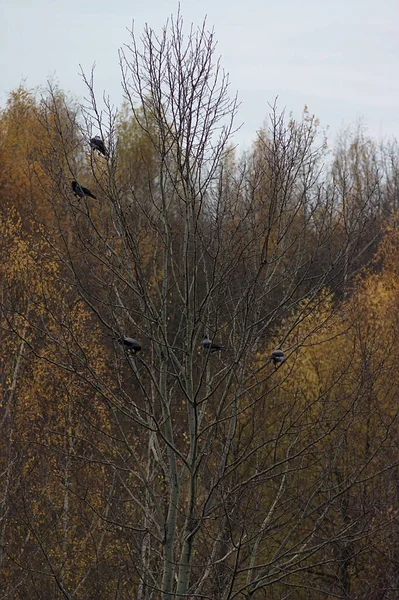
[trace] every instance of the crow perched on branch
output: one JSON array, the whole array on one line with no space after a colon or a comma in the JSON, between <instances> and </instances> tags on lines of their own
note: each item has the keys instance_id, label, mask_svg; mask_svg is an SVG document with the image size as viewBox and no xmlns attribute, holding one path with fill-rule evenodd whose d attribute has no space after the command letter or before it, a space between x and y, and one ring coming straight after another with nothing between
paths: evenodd
<instances>
[{"instance_id":1,"label":"crow perched on branch","mask_svg":"<svg viewBox=\"0 0 399 600\"><path fill-rule=\"evenodd\" d=\"M94 136L96 137L90 139L90 145L93 150L96 150L101 154L107 158L109 155L104 143L104 141L99 137L101 136Z\"/></svg>"},{"instance_id":2,"label":"crow perched on branch","mask_svg":"<svg viewBox=\"0 0 399 600\"><path fill-rule=\"evenodd\" d=\"M136 353L140 351L141 350L141 346L139 342L138 342L134 339L129 337L123 336L124 337L117 338L118 343L124 347L127 351Z\"/></svg>"},{"instance_id":3,"label":"crow perched on branch","mask_svg":"<svg viewBox=\"0 0 399 600\"><path fill-rule=\"evenodd\" d=\"M273 351L269 359L273 361L275 368L286 360L284 353L281 349L276 349L278 350Z\"/></svg>"},{"instance_id":4,"label":"crow perched on branch","mask_svg":"<svg viewBox=\"0 0 399 600\"><path fill-rule=\"evenodd\" d=\"M201 344L204 350L211 352L211 353L216 352L222 351L226 349L226 346L216 344L212 342L208 336L204 336L203 340L202 340Z\"/></svg>"},{"instance_id":5,"label":"crow perched on branch","mask_svg":"<svg viewBox=\"0 0 399 600\"><path fill-rule=\"evenodd\" d=\"M75 179L71 184L72 190L75 196L79 198L83 198L86 196L96 199L96 196L87 188L78 183Z\"/></svg>"}]
</instances>

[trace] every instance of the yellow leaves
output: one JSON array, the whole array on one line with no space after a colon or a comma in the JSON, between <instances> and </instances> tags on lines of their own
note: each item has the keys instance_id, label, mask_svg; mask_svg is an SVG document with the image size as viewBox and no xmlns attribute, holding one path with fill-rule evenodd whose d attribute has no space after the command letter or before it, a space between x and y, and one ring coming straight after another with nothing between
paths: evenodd
<instances>
[{"instance_id":1,"label":"yellow leaves","mask_svg":"<svg viewBox=\"0 0 399 600\"><path fill-rule=\"evenodd\" d=\"M21 88L10 94L6 109L0 112L0 184L2 209L16 208L21 216L25 229L37 233L38 224L55 225L55 218L52 210L55 205L58 209L57 220L64 215L64 207L60 205L62 201L60 191L65 189L65 174L74 172L78 145L77 136L76 112L68 107L63 96L60 92L49 91L47 96L38 101L33 94Z\"/></svg>"},{"instance_id":2,"label":"yellow leaves","mask_svg":"<svg viewBox=\"0 0 399 600\"><path fill-rule=\"evenodd\" d=\"M88 398L89 410L94 413L98 401L90 386L75 377L72 382L70 371L57 367L57 364L84 370L87 364L91 364L92 372L101 377L108 371L102 345L92 343L93 337L101 338L102 334L91 324L91 318L83 304L62 277L60 265L55 258L51 244L34 238L26 232L16 210L12 209L7 217L0 218L0 279L3 283L1 303L1 328L3 332L0 356L4 361L4 371L8 386L14 385L15 419L15 423L21 443L28 443L32 438L41 443L55 443L55 434L66 430L68 408L78 399ZM108 414L98 410L94 417L98 427L108 428ZM48 428L42 428L43 419ZM21 365L16 373L16 363Z\"/></svg>"},{"instance_id":3,"label":"yellow leaves","mask_svg":"<svg viewBox=\"0 0 399 600\"><path fill-rule=\"evenodd\" d=\"M49 258L49 250L43 242L36 241L28 234L24 230L21 219L15 209L9 211L8 217L0 217L0 235L1 239L0 248L0 278L14 295L18 291L18 299L26 302L29 298L33 298L37 301L52 294L51 290L53 283L59 276L59 267L57 263Z\"/></svg>"},{"instance_id":4,"label":"yellow leaves","mask_svg":"<svg viewBox=\"0 0 399 600\"><path fill-rule=\"evenodd\" d=\"M27 279L33 268L34 268L35 262L32 256L30 256L29 249L25 241L17 238L9 247L11 258L12 256L12 261L9 266L8 272L6 274L6 280L9 284L16 280L27 285L28 281Z\"/></svg>"},{"instance_id":5,"label":"yellow leaves","mask_svg":"<svg viewBox=\"0 0 399 600\"><path fill-rule=\"evenodd\" d=\"M45 137L42 128L35 115L35 99L27 90L20 88L10 94L6 110L1 114L0 123L0 151L2 162L2 176L10 191L10 183L28 192L36 176L44 176L37 159L40 152L43 148L43 144Z\"/></svg>"},{"instance_id":6,"label":"yellow leaves","mask_svg":"<svg viewBox=\"0 0 399 600\"><path fill-rule=\"evenodd\" d=\"M328 416L329 420L349 418L356 406L357 413L356 424L351 428L358 436L365 435L366 426L362 415L370 415L367 427L372 428L377 440L379 433L379 418L377 408L389 420L396 409L396 391L399 384L399 272L397 265L399 254L399 236L395 231L387 233L380 250L379 257L382 264L379 273L365 273L350 298L339 304L326 289L319 297L309 300L304 300L295 314L283 324L278 339L282 339L285 331L292 330L284 342L284 350L289 358L277 371L274 376L279 382L279 397L281 402L292 403L294 398L302 404L313 424L320 422ZM266 360L270 347L264 353L257 356L257 363Z\"/></svg>"},{"instance_id":7,"label":"yellow leaves","mask_svg":"<svg viewBox=\"0 0 399 600\"><path fill-rule=\"evenodd\" d=\"M399 321L399 235L396 230L387 229L386 233L378 251L375 263L380 265L380 272L374 273L367 273L359 283L356 293L348 305L353 319L357 315L361 315L359 322L366 340L373 341L374 354L379 346L384 353L383 343L386 348L397 345L397 333Z\"/></svg>"}]
</instances>

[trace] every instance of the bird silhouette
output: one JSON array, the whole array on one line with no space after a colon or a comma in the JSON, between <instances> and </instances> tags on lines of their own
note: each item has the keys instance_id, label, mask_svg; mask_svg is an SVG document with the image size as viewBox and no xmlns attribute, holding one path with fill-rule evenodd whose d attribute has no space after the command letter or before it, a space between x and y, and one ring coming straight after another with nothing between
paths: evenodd
<instances>
[{"instance_id":1,"label":"bird silhouette","mask_svg":"<svg viewBox=\"0 0 399 600\"><path fill-rule=\"evenodd\" d=\"M205 335L201 343L203 349L212 353L222 351L226 349L226 346L213 343L207 335Z\"/></svg>"},{"instance_id":2,"label":"bird silhouette","mask_svg":"<svg viewBox=\"0 0 399 600\"><path fill-rule=\"evenodd\" d=\"M75 196L79 198L84 198L85 196L90 197L96 200L96 196L87 188L78 183L75 179L71 184L72 190Z\"/></svg>"},{"instance_id":3,"label":"bird silhouette","mask_svg":"<svg viewBox=\"0 0 399 600\"><path fill-rule=\"evenodd\" d=\"M129 337L123 336L124 337L117 338L118 343L124 347L127 351L136 353L140 351L141 349L141 344L134 339Z\"/></svg>"},{"instance_id":4,"label":"bird silhouette","mask_svg":"<svg viewBox=\"0 0 399 600\"><path fill-rule=\"evenodd\" d=\"M269 359L273 361L274 366L276 367L281 364L286 360L284 353L281 349L276 349L278 350L273 351L269 358Z\"/></svg>"},{"instance_id":5,"label":"bird silhouette","mask_svg":"<svg viewBox=\"0 0 399 600\"><path fill-rule=\"evenodd\" d=\"M110 156L109 155L104 143L104 141L99 137L101 136L94 136L96 137L90 139L90 145L93 150L96 150L101 154L106 157Z\"/></svg>"}]
</instances>

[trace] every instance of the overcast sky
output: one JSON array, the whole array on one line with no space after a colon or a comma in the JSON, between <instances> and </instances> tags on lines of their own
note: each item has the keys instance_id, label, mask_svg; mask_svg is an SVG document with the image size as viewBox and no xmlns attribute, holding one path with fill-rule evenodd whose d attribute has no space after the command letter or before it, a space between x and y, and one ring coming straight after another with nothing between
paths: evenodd
<instances>
[{"instance_id":1,"label":"overcast sky","mask_svg":"<svg viewBox=\"0 0 399 600\"><path fill-rule=\"evenodd\" d=\"M399 140L399 0L181 0L181 10L185 23L200 24L206 14L209 27L214 27L223 66L230 75L232 92L237 90L242 103L238 120L244 124L236 139L246 147L253 138L268 114L268 105L278 96L278 105L299 116L305 103L319 117L323 127L329 126L331 140L344 127L363 121L370 136L377 138L394 136ZM0 106L4 106L9 92L23 82L30 88L44 85L49 78L58 82L59 86L79 99L84 95L84 87L79 74L79 63L87 73L96 62L95 82L98 93L106 90L115 104L119 105L122 99L117 49L129 40L128 29L134 20L136 33L140 35L146 22L158 32L169 15L177 11L177 1L173 0L35 0L0 0L1 35L0 40Z\"/></svg>"}]
</instances>

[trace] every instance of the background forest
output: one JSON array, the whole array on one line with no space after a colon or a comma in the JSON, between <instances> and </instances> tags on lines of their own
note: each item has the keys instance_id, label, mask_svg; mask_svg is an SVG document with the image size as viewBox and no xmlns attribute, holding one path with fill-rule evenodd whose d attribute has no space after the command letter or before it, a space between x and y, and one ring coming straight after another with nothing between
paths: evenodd
<instances>
[{"instance_id":1,"label":"background forest","mask_svg":"<svg viewBox=\"0 0 399 600\"><path fill-rule=\"evenodd\" d=\"M0 454L0 598L153 600L197 599L224 600L343 599L395 600L399 593L398 449L399 323L399 148L395 141L376 144L359 130L344 134L331 151L316 120L306 109L300 122L273 105L249 152L239 157L233 146L238 104L215 52L215 38L204 25L185 36L180 16L157 35L149 28L119 53L125 104L116 112L105 97L106 110L99 110L91 76L86 78L88 99L81 107L51 85L40 98L22 88L13 92L0 115L0 353L1 357ZM205 334L227 348L216 353L205 352L200 343ZM137 339L143 348L135 355L117 341L125 335ZM97 134L105 141L106 156L92 149L88 141ZM72 180L90 189L94 197L73 195ZM286 361L275 367L269 357L276 348L283 348Z\"/></svg>"}]
</instances>

